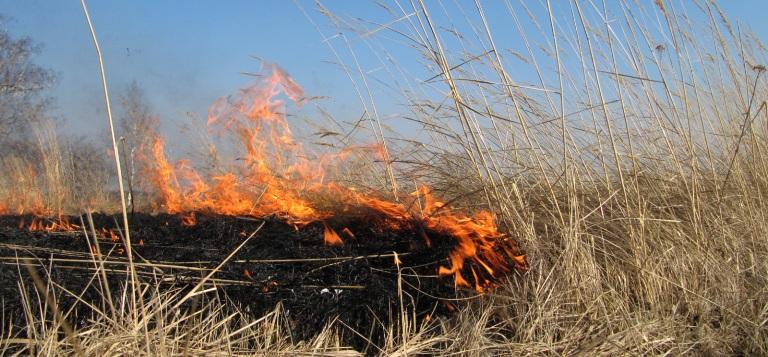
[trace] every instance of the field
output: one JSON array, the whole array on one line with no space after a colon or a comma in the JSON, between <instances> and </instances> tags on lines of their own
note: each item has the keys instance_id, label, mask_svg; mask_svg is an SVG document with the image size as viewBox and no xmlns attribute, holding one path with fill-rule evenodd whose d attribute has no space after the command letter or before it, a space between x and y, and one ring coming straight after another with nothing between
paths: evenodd
<instances>
[{"instance_id":1,"label":"field","mask_svg":"<svg viewBox=\"0 0 768 357\"><path fill-rule=\"evenodd\" d=\"M355 123L333 118L319 106L310 134L302 136L292 112L314 103L287 70L265 61L253 84L212 104L202 132L215 133L198 151L176 161L165 152L172 141L159 134L158 120L142 106L136 91L121 100L127 114L110 134L109 155L58 132L52 119L30 121L28 140L3 143L0 158L0 280L3 306L2 355L472 355L768 355L768 157L768 95L765 46L710 1L597 4L589 1L507 4L507 29L497 25L482 3L393 2L380 5L393 20L382 24L340 17L320 3L299 10L315 12L337 27L342 39L328 47L355 86L365 114ZM400 123L376 113L375 75L362 70L355 56L362 46L382 60L405 110ZM421 62L434 77L412 79L402 61ZM391 52L383 45L393 38L406 42L410 52ZM511 27L519 48L504 48Z\"/></svg>"}]
</instances>

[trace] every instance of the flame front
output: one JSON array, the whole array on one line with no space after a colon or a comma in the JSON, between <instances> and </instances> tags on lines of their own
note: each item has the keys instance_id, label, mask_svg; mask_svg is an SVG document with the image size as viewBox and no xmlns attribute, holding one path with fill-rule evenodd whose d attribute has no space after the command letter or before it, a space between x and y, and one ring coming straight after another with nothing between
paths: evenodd
<instances>
[{"instance_id":1,"label":"flame front","mask_svg":"<svg viewBox=\"0 0 768 357\"><path fill-rule=\"evenodd\" d=\"M300 144L293 141L292 134L283 113L284 103L274 98L282 93L298 103L302 101L303 91L288 75L275 65L267 64L267 71L271 74L254 85L244 89L236 95L219 99L209 110L208 125L221 134L231 133L244 151L238 166L229 168L226 172L212 175L206 181L184 160L172 165L167 159L164 150L164 139L157 137L151 149L152 157L150 177L162 200L162 208L169 213L179 213L195 211L212 212L227 215L265 216L275 214L298 226L305 225L323 217L299 193L319 187L322 183L324 173L321 163L309 161L304 155Z\"/></svg>"},{"instance_id":2,"label":"flame front","mask_svg":"<svg viewBox=\"0 0 768 357\"><path fill-rule=\"evenodd\" d=\"M63 215L59 214L55 220L48 220L44 218L51 215L48 214L40 213L36 213L32 218L31 222L27 225L23 217L19 223L19 228L31 231L61 232L76 231L80 230L80 226L70 223L68 217Z\"/></svg>"},{"instance_id":3,"label":"flame front","mask_svg":"<svg viewBox=\"0 0 768 357\"><path fill-rule=\"evenodd\" d=\"M469 287L482 291L492 286L488 278L515 268L526 269L525 259L511 238L499 231L492 214L485 211L469 216L454 212L435 199L426 187L421 187L414 195L416 200L423 201L420 210L405 207L417 206L387 201L332 182L326 182L325 165L332 160L344 157L350 153L345 150L335 156L323 156L310 160L299 143L295 141L285 116L285 102L279 98L281 94L300 106L304 101L304 93L300 86L284 71L274 64L265 64L265 70L260 80L234 95L217 100L209 109L208 121L209 129L219 135L230 135L241 152L235 163L208 175L201 175L185 160L172 163L166 158L164 139L157 137L147 152L151 153L146 172L160 200L158 208L169 213L183 214L185 224L195 224L194 212L262 217L275 215L298 228L314 222L323 222L325 243L329 245L342 245L343 241L337 232L325 223L337 211L351 212L360 211L375 212L372 223L391 229L402 229L418 224L430 232L437 232L455 238L455 247L448 258L448 266L441 266L438 272L440 276L454 276L456 286ZM336 210L320 209L313 197L321 197L326 202L334 200ZM468 261L481 268L479 272L473 268L465 269ZM354 233L345 227L342 233L354 239ZM431 245L431 237L424 235L427 246ZM473 284L464 276L471 272Z\"/></svg>"}]
</instances>

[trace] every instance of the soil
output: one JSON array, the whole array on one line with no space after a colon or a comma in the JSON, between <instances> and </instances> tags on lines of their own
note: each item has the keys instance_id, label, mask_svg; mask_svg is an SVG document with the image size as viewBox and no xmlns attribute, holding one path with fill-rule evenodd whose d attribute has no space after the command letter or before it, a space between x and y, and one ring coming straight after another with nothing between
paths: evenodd
<instances>
[{"instance_id":1,"label":"soil","mask_svg":"<svg viewBox=\"0 0 768 357\"><path fill-rule=\"evenodd\" d=\"M180 215L134 214L131 218L131 234L136 262L148 261L159 264L164 279L157 279L157 272L144 265L138 268L140 281L152 284L170 284L190 289L208 272L186 268L212 268L217 266L251 234L258 231L213 277L220 295L232 301L237 308L257 316L272 311L278 303L282 304L295 340L305 340L318 334L329 320L337 318L377 343L384 336L378 321L388 324L395 323L401 306L421 319L448 314L455 309L455 303L447 300L473 293L455 290L452 277L437 277L438 266L448 266L447 255L454 247L454 240L435 232L426 232L416 222L394 230L377 228L365 219L343 222L314 223L298 228L273 217L261 219L196 214L196 225L187 226ZM97 302L103 300L95 283L86 289L93 272L88 252L91 248L82 231L60 232L31 231L27 228L33 216L0 216L0 290L6 327L10 321L22 327L24 319L21 307L19 276L26 280L26 289L31 292L34 288L25 269L19 267L14 257L32 257L40 264L39 271L44 279L49 278L73 292L85 292L83 299ZM121 239L110 240L109 235L100 233L99 246L103 254L110 256L110 261L123 263L107 265L110 284L116 288L127 282L124 246ZM94 215L95 228L120 232L116 229L120 216ZM344 240L344 246L326 246L323 240L324 223L334 228ZM353 346L364 349L367 342L349 330L343 337ZM65 309L76 301L62 294L60 303ZM68 217L71 223L80 225L81 217ZM345 227L354 233L354 238L341 232ZM398 275L402 280L402 295L398 290ZM398 253L400 274L393 253ZM89 316L84 310L72 316ZM425 233L431 239L428 245L424 238ZM70 258L62 262L56 258ZM85 321L74 321L78 326Z\"/></svg>"}]
</instances>

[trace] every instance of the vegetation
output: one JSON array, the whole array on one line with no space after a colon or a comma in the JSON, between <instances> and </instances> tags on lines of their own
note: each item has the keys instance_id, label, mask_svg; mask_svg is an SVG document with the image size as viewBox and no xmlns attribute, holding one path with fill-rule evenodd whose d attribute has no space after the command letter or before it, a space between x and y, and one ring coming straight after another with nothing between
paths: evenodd
<instances>
[{"instance_id":1,"label":"vegetation","mask_svg":"<svg viewBox=\"0 0 768 357\"><path fill-rule=\"evenodd\" d=\"M396 1L382 8L394 21L373 25L337 16L320 4L319 11L345 35L338 48L352 48L346 38L360 35L379 58L397 58L383 46L381 36L398 36L420 55L435 76L415 83L393 59L386 64L389 73L402 73L398 88L410 110L407 119L423 131L419 139L387 130L388 123L373 110L373 97L361 94L371 137L386 145L389 159L376 177L360 178L359 186L405 191L410 181L429 182L438 193L470 208L490 207L526 250L531 270L511 277L506 285L473 301L452 317L423 321L406 318L400 326L392 326L388 343L366 352L387 355L421 354L494 355L659 355L663 354L768 355L768 158L768 92L763 44L727 19L713 1L696 1L690 4L657 1L647 7L626 0L612 6L585 1L539 5L539 10L508 2L507 25L516 27L524 51L502 49L480 1L464 9ZM333 324L311 341L288 340L281 310L260 318L247 316L213 293L201 297L197 312L179 316L172 308L190 297L150 288L135 291L127 287L112 316L94 307L93 323L62 336L61 322L51 317L44 296L29 296L26 339L15 338L17 330L6 332L0 349L55 355L79 351L84 354L272 354L353 355L358 353L340 345L334 331L355 327ZM65 163L44 126L36 125L47 181L32 185L53 192L88 170L79 169L56 175L56 163ZM361 93L371 93L362 70L334 51ZM4 188L29 160L13 160L19 170L3 171ZM64 294L51 282L40 281L52 294ZM75 197L55 193L59 207ZM130 304L132 293L141 304ZM465 16L453 23L452 14Z\"/></svg>"}]
</instances>

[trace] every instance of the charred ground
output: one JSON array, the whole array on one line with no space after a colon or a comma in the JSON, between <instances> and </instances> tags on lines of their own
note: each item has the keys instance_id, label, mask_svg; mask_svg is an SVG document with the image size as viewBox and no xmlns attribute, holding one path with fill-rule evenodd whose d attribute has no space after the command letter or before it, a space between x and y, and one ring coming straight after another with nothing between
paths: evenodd
<instances>
[{"instance_id":1,"label":"charred ground","mask_svg":"<svg viewBox=\"0 0 768 357\"><path fill-rule=\"evenodd\" d=\"M394 323L401 307L421 319L445 314L454 309L456 303L450 300L469 293L455 290L452 279L437 276L439 266L447 264L447 257L456 244L455 240L443 234L426 230L415 221L397 230L382 230L364 219L309 224L300 229L272 216L264 219L198 214L194 225L185 225L183 216L136 214L132 218L131 234L139 279L148 284L168 284L189 289L221 262L252 233L257 232L212 279L220 294L233 302L235 307L258 316L272 311L278 303L282 304L295 339L304 340L317 334L330 319L336 318L374 341L383 337L379 323ZM92 279L94 271L89 252L93 248L81 230L62 232L27 229L32 216L1 216L0 221L0 249L3 259L0 269L0 292L6 316L20 327L25 325L21 306L19 276L25 279L26 270L19 268L17 257L32 257L41 266L50 267L50 279L73 292L85 292L84 299L99 304L103 299ZM118 217L109 215L93 215L100 248L105 260L110 284L116 288L127 282L127 261L117 225ZM346 238L343 246L327 246L323 239L324 223L339 230L341 223L355 234ZM343 334L351 344L362 349L367 342L352 331ZM62 295L60 304L72 306L76 299ZM88 317L84 310L73 314L75 320ZM70 222L81 226L81 217L68 217ZM115 232L112 240L105 232ZM30 282L25 288L35 289Z\"/></svg>"}]
</instances>

